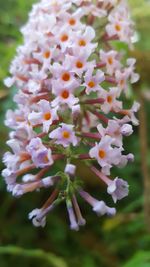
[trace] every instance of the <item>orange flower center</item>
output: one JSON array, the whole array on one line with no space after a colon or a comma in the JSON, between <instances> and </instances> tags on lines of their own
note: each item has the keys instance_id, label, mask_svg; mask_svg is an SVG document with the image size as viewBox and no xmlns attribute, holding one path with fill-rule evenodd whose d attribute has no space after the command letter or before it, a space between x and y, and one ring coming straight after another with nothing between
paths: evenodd
<instances>
[{"instance_id":1,"label":"orange flower center","mask_svg":"<svg viewBox=\"0 0 150 267\"><path fill-rule=\"evenodd\" d=\"M62 80L66 82L70 80L70 74L68 72L64 72L66 73L63 73L62 78Z\"/></svg>"},{"instance_id":2,"label":"orange flower center","mask_svg":"<svg viewBox=\"0 0 150 267\"><path fill-rule=\"evenodd\" d=\"M49 58L51 54L50 51L46 51L45 53L44 51L43 57L47 59Z\"/></svg>"},{"instance_id":3,"label":"orange flower center","mask_svg":"<svg viewBox=\"0 0 150 267\"><path fill-rule=\"evenodd\" d=\"M70 18L69 23L72 27L73 26L76 24L76 20L74 18Z\"/></svg>"},{"instance_id":4,"label":"orange flower center","mask_svg":"<svg viewBox=\"0 0 150 267\"><path fill-rule=\"evenodd\" d=\"M76 67L80 69L83 68L83 63L81 61L77 61L76 63Z\"/></svg>"},{"instance_id":5,"label":"orange flower center","mask_svg":"<svg viewBox=\"0 0 150 267\"><path fill-rule=\"evenodd\" d=\"M86 46L86 41L84 39L80 39L82 40L79 40L79 46L84 46L82 47Z\"/></svg>"},{"instance_id":6,"label":"orange flower center","mask_svg":"<svg viewBox=\"0 0 150 267\"><path fill-rule=\"evenodd\" d=\"M116 24L115 27L116 31L121 31L121 26L118 24Z\"/></svg>"},{"instance_id":7,"label":"orange flower center","mask_svg":"<svg viewBox=\"0 0 150 267\"><path fill-rule=\"evenodd\" d=\"M113 63L113 58L111 57L108 58L108 62L111 66Z\"/></svg>"},{"instance_id":8,"label":"orange flower center","mask_svg":"<svg viewBox=\"0 0 150 267\"><path fill-rule=\"evenodd\" d=\"M89 87L91 88L95 87L95 82L94 81L90 81L88 84Z\"/></svg>"},{"instance_id":9,"label":"orange flower center","mask_svg":"<svg viewBox=\"0 0 150 267\"><path fill-rule=\"evenodd\" d=\"M48 120L52 119L50 118L52 117L50 112L44 114L44 119L48 121Z\"/></svg>"},{"instance_id":10,"label":"orange flower center","mask_svg":"<svg viewBox=\"0 0 150 267\"><path fill-rule=\"evenodd\" d=\"M120 85L123 86L124 86L125 82L123 79L120 81Z\"/></svg>"},{"instance_id":11,"label":"orange flower center","mask_svg":"<svg viewBox=\"0 0 150 267\"><path fill-rule=\"evenodd\" d=\"M44 163L48 163L49 161L49 159L47 155L45 157L44 155L43 161Z\"/></svg>"},{"instance_id":12,"label":"orange flower center","mask_svg":"<svg viewBox=\"0 0 150 267\"><path fill-rule=\"evenodd\" d=\"M108 96L107 98L107 102L110 103L112 103L113 98L111 97L113 96Z\"/></svg>"},{"instance_id":13,"label":"orange flower center","mask_svg":"<svg viewBox=\"0 0 150 267\"><path fill-rule=\"evenodd\" d=\"M104 150L99 150L99 157L103 159L104 157L105 159L106 153Z\"/></svg>"},{"instance_id":14,"label":"orange flower center","mask_svg":"<svg viewBox=\"0 0 150 267\"><path fill-rule=\"evenodd\" d=\"M66 42L69 38L67 34L63 34L61 37L61 41L64 42Z\"/></svg>"},{"instance_id":15,"label":"orange flower center","mask_svg":"<svg viewBox=\"0 0 150 267\"><path fill-rule=\"evenodd\" d=\"M66 90L64 90L64 92L63 90L61 94L62 98L67 99L69 96L69 92Z\"/></svg>"},{"instance_id":16,"label":"orange flower center","mask_svg":"<svg viewBox=\"0 0 150 267\"><path fill-rule=\"evenodd\" d=\"M70 137L70 133L68 131L64 131L62 135L63 135L63 138L68 139Z\"/></svg>"}]
</instances>

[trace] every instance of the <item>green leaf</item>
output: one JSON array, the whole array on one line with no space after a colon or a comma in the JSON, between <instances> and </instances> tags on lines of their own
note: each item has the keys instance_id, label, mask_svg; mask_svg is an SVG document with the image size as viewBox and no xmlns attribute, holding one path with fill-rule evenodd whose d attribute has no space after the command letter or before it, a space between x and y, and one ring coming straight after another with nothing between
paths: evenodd
<instances>
[{"instance_id":1,"label":"green leaf","mask_svg":"<svg viewBox=\"0 0 150 267\"><path fill-rule=\"evenodd\" d=\"M150 251L139 251L139 252L135 254L131 260L121 267L149 267L150 265Z\"/></svg>"}]
</instances>

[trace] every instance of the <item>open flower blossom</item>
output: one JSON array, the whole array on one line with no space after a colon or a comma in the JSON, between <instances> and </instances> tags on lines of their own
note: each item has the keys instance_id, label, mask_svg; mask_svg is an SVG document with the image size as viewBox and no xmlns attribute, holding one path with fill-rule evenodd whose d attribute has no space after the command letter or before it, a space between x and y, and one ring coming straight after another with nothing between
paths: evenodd
<instances>
[{"instance_id":1,"label":"open flower blossom","mask_svg":"<svg viewBox=\"0 0 150 267\"><path fill-rule=\"evenodd\" d=\"M96 91L101 93L102 91L102 87L100 85L105 79L104 72L100 70L97 71L95 76L93 76L93 73L94 69L88 69L88 70L85 75L85 84L84 84L86 88L86 94L88 95L92 92L96 92Z\"/></svg>"},{"instance_id":2,"label":"open flower blossom","mask_svg":"<svg viewBox=\"0 0 150 267\"><path fill-rule=\"evenodd\" d=\"M120 162L122 159L122 150L124 150L120 147L113 147L114 139L111 137L107 135L103 136L105 137L101 137L101 139L99 143L96 143L96 145L90 149L89 154L91 158L95 158L100 166L101 166L102 172L108 175L110 174L110 168L114 165L118 166Z\"/></svg>"},{"instance_id":3,"label":"open flower blossom","mask_svg":"<svg viewBox=\"0 0 150 267\"><path fill-rule=\"evenodd\" d=\"M121 41L131 44L131 38L133 34L133 23L130 17L130 15L128 11L128 6L126 5L126 1L120 1L122 2L121 5L116 6L116 8L109 14L108 19L109 22L107 26L106 27L106 31L109 37L110 36L117 36L120 40Z\"/></svg>"},{"instance_id":4,"label":"open flower blossom","mask_svg":"<svg viewBox=\"0 0 150 267\"><path fill-rule=\"evenodd\" d=\"M59 124L62 126L54 130L49 134L49 138L56 139L55 143L58 144L60 144L65 147L70 146L72 144L74 146L76 146L78 142L74 132L73 129L73 125L70 125L62 123L63 124Z\"/></svg>"},{"instance_id":5,"label":"open flower blossom","mask_svg":"<svg viewBox=\"0 0 150 267\"><path fill-rule=\"evenodd\" d=\"M36 167L41 167L41 168L52 165L53 163L52 153L50 148L48 149L43 145L41 139L37 137L38 138L33 138L30 142L26 147L26 149L29 155L31 156L32 160Z\"/></svg>"},{"instance_id":6,"label":"open flower blossom","mask_svg":"<svg viewBox=\"0 0 150 267\"><path fill-rule=\"evenodd\" d=\"M46 133L49 131L50 125L52 125L53 122L58 119L57 112L57 108L54 108L56 109L50 107L49 101L42 99L44 100L40 100L39 104L39 108L40 108L39 112L35 112L33 111L29 114L28 119L30 123L34 126L38 125L39 124L43 124L43 132L47 132Z\"/></svg>"},{"instance_id":7,"label":"open flower blossom","mask_svg":"<svg viewBox=\"0 0 150 267\"><path fill-rule=\"evenodd\" d=\"M119 200L123 198L128 195L128 187L129 187L127 182L121 179L117 178L115 178L114 181L111 182L108 187L107 192L112 195L112 197L115 203L118 199Z\"/></svg>"},{"instance_id":8,"label":"open flower blossom","mask_svg":"<svg viewBox=\"0 0 150 267\"><path fill-rule=\"evenodd\" d=\"M116 50L113 42L124 42L131 47L134 30L126 0L102 0L98 1L86 0L42 0L38 3L34 4L27 23L21 30L24 40L23 44L18 47L16 55L10 66L10 76L4 80L7 87L15 86L18 90L14 98L16 105L16 110L7 110L5 123L11 130L7 144L11 150L4 154L3 161L6 166L2 173L7 185L7 189L13 196L18 197L30 192L38 191L42 188L50 191L50 198L40 207L35 209L29 213L29 218L36 227L44 227L46 223L46 217L58 205L65 201L71 230L77 230L86 223L78 203L80 197L89 204L94 212L101 216L105 215L112 216L116 215L116 207L110 207L102 200L98 200L86 192L76 176L76 166L74 162L80 160L98 177L105 183L107 192L112 198L114 203L128 195L129 188L128 183L121 178L112 176L112 168L123 168L128 163L132 164L134 157L132 153L126 154L123 143L124 139L133 133L132 125L138 125L136 114L140 106L136 101L130 108L126 108L124 100L128 92L128 85L137 82L139 76L135 70L135 58L125 59L124 54Z\"/></svg>"}]
</instances>

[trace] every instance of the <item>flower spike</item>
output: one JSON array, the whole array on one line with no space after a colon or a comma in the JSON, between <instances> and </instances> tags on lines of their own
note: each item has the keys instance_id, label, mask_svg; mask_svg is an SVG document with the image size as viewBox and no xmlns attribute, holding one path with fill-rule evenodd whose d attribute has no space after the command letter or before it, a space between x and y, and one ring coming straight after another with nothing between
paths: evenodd
<instances>
[{"instance_id":1,"label":"flower spike","mask_svg":"<svg viewBox=\"0 0 150 267\"><path fill-rule=\"evenodd\" d=\"M34 5L27 23L21 30L25 42L17 48L17 54L10 67L10 77L6 78L4 82L7 87L15 85L18 91L14 98L17 108L7 111L5 123L11 130L7 143L11 151L4 153L3 161L6 167L2 173L7 185L7 189L14 197L20 197L24 194L42 190L50 190L50 196L41 208L37 208L29 213L29 218L37 228L46 226L46 216L62 202L65 202L70 223L70 229L77 230L86 223L78 203L78 198L86 201L97 215L101 216L105 215L112 216L116 215L116 209L108 206L103 200L98 200L83 189L82 177L77 178L75 162L79 160L86 164L105 184L107 193L112 197L114 203L128 195L129 187L127 182L120 178L111 176L112 167L125 167L128 162L132 163L134 158L133 154L125 154L123 143L124 138L130 136L133 132L132 125L138 125L138 120L135 115L139 108L139 104L136 101L130 109L126 109L122 94L126 97L128 90L128 85L134 83L139 79L139 75L135 72L135 59L130 58L125 61L123 53L118 52L113 46L113 42L124 42L131 48L134 31L133 25L126 0L102 0L98 1L86 0L42 0ZM61 169L55 169L58 161ZM104 17L107 23L102 24Z\"/></svg>"}]
</instances>

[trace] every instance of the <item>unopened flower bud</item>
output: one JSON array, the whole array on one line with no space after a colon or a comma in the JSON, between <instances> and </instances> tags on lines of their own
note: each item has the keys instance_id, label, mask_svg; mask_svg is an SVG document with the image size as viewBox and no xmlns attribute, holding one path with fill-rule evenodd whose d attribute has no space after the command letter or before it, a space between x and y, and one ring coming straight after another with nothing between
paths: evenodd
<instances>
[{"instance_id":1,"label":"unopened flower bud","mask_svg":"<svg viewBox=\"0 0 150 267\"><path fill-rule=\"evenodd\" d=\"M130 136L133 132L133 130L132 125L128 124L124 124L121 128L121 133L125 136Z\"/></svg>"}]
</instances>

